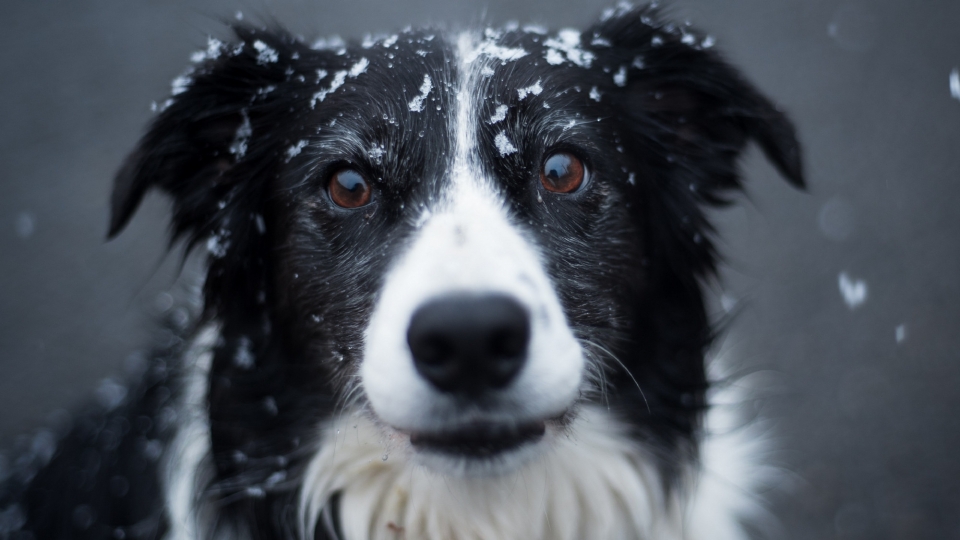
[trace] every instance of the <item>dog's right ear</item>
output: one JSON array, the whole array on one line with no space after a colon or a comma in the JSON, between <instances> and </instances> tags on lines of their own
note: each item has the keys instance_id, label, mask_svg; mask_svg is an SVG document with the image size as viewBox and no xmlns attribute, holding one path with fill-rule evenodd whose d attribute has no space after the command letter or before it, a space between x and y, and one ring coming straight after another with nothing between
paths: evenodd
<instances>
[{"instance_id":1,"label":"dog's right ear","mask_svg":"<svg viewBox=\"0 0 960 540\"><path fill-rule=\"evenodd\" d=\"M173 94L117 174L111 200L111 214L108 237L113 238L126 226L148 189L157 188L173 197L172 240L188 235L192 241L218 230L218 219L223 219L225 204L234 190L246 188L237 184L255 176L236 174L242 163L254 161L257 153L271 150L255 146L256 126L268 124L270 112L274 107L272 90L290 79L292 72L289 63L307 47L285 33L234 27L240 43L225 45L211 39L208 49L192 71L174 81Z\"/></svg>"}]
</instances>

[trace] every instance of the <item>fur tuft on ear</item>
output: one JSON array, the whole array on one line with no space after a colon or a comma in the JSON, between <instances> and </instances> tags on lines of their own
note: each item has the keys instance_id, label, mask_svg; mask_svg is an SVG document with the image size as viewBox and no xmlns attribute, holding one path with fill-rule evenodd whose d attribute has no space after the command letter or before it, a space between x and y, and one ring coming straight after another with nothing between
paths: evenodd
<instances>
[{"instance_id":1,"label":"fur tuft on ear","mask_svg":"<svg viewBox=\"0 0 960 540\"><path fill-rule=\"evenodd\" d=\"M174 240L189 233L192 242L214 231L226 197L236 188L237 178L232 172L252 150L252 142L259 119L270 109L269 89L285 82L291 76L286 64L303 46L286 34L238 26L233 29L240 42L227 46L212 39L203 60L175 81L173 94L117 174L111 200L111 214L108 237L113 238L125 227L148 190L156 188L168 193L174 200L174 214L171 226Z\"/></svg>"}]
</instances>

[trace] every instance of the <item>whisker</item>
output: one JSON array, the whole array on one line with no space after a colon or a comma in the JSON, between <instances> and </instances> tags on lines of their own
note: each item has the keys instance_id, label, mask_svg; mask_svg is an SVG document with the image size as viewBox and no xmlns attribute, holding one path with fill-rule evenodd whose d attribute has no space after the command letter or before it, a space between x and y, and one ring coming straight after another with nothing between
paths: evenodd
<instances>
[{"instance_id":1,"label":"whisker","mask_svg":"<svg viewBox=\"0 0 960 540\"><path fill-rule=\"evenodd\" d=\"M652 413L649 403L644 393L637 380L632 373L622 361L611 351L605 347L597 343L587 340L581 340L586 344L597 349L618 364L626 373L631 379L639 391L649 413Z\"/></svg>"}]
</instances>

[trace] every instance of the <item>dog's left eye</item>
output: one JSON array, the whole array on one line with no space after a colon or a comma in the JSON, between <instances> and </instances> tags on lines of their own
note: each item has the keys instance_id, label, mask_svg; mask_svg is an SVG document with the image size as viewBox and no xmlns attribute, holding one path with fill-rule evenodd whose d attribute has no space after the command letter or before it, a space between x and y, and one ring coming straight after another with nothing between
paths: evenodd
<instances>
[{"instance_id":1,"label":"dog's left eye","mask_svg":"<svg viewBox=\"0 0 960 540\"><path fill-rule=\"evenodd\" d=\"M370 202L372 193L372 189L369 182L358 172L352 169L341 169L334 174L331 178L328 185L328 190L331 200L340 207L351 209L363 206Z\"/></svg>"},{"instance_id":2,"label":"dog's left eye","mask_svg":"<svg viewBox=\"0 0 960 540\"><path fill-rule=\"evenodd\" d=\"M580 159L568 152L560 152L551 155L544 161L540 175L542 185L550 192L565 194L575 192L583 185L587 175L586 168Z\"/></svg>"}]
</instances>

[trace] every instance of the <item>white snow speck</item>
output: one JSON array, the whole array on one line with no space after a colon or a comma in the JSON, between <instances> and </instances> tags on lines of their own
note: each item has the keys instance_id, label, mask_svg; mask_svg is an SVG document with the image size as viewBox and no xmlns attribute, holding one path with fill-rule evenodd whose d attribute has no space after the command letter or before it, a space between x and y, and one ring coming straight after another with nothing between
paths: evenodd
<instances>
[{"instance_id":1,"label":"white snow speck","mask_svg":"<svg viewBox=\"0 0 960 540\"><path fill-rule=\"evenodd\" d=\"M950 92L952 97L960 101L960 71L958 68L954 68L950 73L949 82Z\"/></svg>"},{"instance_id":2,"label":"white snow speck","mask_svg":"<svg viewBox=\"0 0 960 540\"><path fill-rule=\"evenodd\" d=\"M303 148L308 144L308 140L300 140L294 145L288 148L286 154L286 161L288 162L295 157L300 154Z\"/></svg>"},{"instance_id":3,"label":"white snow speck","mask_svg":"<svg viewBox=\"0 0 960 540\"><path fill-rule=\"evenodd\" d=\"M480 74L486 77L492 76L495 73L493 69L488 66L483 66L481 69Z\"/></svg>"},{"instance_id":4,"label":"white snow speck","mask_svg":"<svg viewBox=\"0 0 960 540\"><path fill-rule=\"evenodd\" d=\"M396 44L399 38L399 35L393 35L385 39L382 45L385 48L389 48Z\"/></svg>"},{"instance_id":5,"label":"white snow speck","mask_svg":"<svg viewBox=\"0 0 960 540\"><path fill-rule=\"evenodd\" d=\"M251 347L252 343L248 337L244 336L239 339L239 340L233 360L234 365L242 369L249 369L254 366L255 360L253 353L251 351Z\"/></svg>"},{"instance_id":6,"label":"white snow speck","mask_svg":"<svg viewBox=\"0 0 960 540\"><path fill-rule=\"evenodd\" d=\"M426 50L419 49L415 51L416 54L422 57L426 57L428 53Z\"/></svg>"},{"instance_id":7,"label":"white snow speck","mask_svg":"<svg viewBox=\"0 0 960 540\"><path fill-rule=\"evenodd\" d=\"M907 335L907 329L905 324L899 324L895 329L895 337L896 343L900 344L906 339Z\"/></svg>"},{"instance_id":8,"label":"white snow speck","mask_svg":"<svg viewBox=\"0 0 960 540\"><path fill-rule=\"evenodd\" d=\"M867 284L862 280L853 280L848 276L846 272L840 272L838 282L839 288L845 302L850 309L855 309L866 301L868 294Z\"/></svg>"},{"instance_id":9,"label":"white snow speck","mask_svg":"<svg viewBox=\"0 0 960 540\"><path fill-rule=\"evenodd\" d=\"M328 74L327 70L321 69L317 69L316 72L316 82L318 83L325 78Z\"/></svg>"},{"instance_id":10,"label":"white snow speck","mask_svg":"<svg viewBox=\"0 0 960 540\"><path fill-rule=\"evenodd\" d=\"M242 12L243 11L236 11L235 16L236 20L243 20L244 16Z\"/></svg>"},{"instance_id":11,"label":"white snow speck","mask_svg":"<svg viewBox=\"0 0 960 540\"><path fill-rule=\"evenodd\" d=\"M122 403L128 392L127 388L111 378L102 380L96 391L96 397L100 404L107 410L113 410Z\"/></svg>"},{"instance_id":12,"label":"white snow speck","mask_svg":"<svg viewBox=\"0 0 960 540\"><path fill-rule=\"evenodd\" d=\"M211 256L215 258L221 258L225 256L229 247L230 243L227 237L229 236L228 231L221 229L219 232L210 236L207 241L207 249Z\"/></svg>"},{"instance_id":13,"label":"white snow speck","mask_svg":"<svg viewBox=\"0 0 960 540\"><path fill-rule=\"evenodd\" d=\"M569 61L581 67L589 68L595 56L592 52L585 51L580 48L580 32L573 29L565 29L558 32L557 37L548 39L543 44L548 48L545 54L545 58L548 63L552 65L557 65L563 62L564 60Z\"/></svg>"},{"instance_id":14,"label":"white snow speck","mask_svg":"<svg viewBox=\"0 0 960 540\"><path fill-rule=\"evenodd\" d=\"M539 25L532 24L530 25L525 25L522 29L524 33L533 34L544 35L548 33L548 29L546 27Z\"/></svg>"},{"instance_id":15,"label":"white snow speck","mask_svg":"<svg viewBox=\"0 0 960 540\"><path fill-rule=\"evenodd\" d=\"M243 120L241 124L237 129L234 139L229 148L230 153L234 154L238 159L243 157L247 151L249 139L252 134L252 128L248 114L246 110L241 110L241 114Z\"/></svg>"},{"instance_id":16,"label":"white snow speck","mask_svg":"<svg viewBox=\"0 0 960 540\"><path fill-rule=\"evenodd\" d=\"M484 41L472 52L465 57L464 62L470 63L477 59L480 55L490 56L498 59L505 63L509 61L513 61L525 56L529 53L521 48L511 48L500 46L491 41Z\"/></svg>"},{"instance_id":17,"label":"white snow speck","mask_svg":"<svg viewBox=\"0 0 960 540\"><path fill-rule=\"evenodd\" d=\"M339 36L335 35L330 37L317 39L311 46L311 49L318 50L333 50L343 48L345 45L345 41Z\"/></svg>"},{"instance_id":18,"label":"white snow speck","mask_svg":"<svg viewBox=\"0 0 960 540\"><path fill-rule=\"evenodd\" d=\"M21 212L17 217L15 221L15 230L18 237L22 239L26 239L33 235L35 228L35 218L31 212Z\"/></svg>"},{"instance_id":19,"label":"white snow speck","mask_svg":"<svg viewBox=\"0 0 960 540\"><path fill-rule=\"evenodd\" d=\"M367 150L367 154L370 159L373 160L376 164L380 164L382 162L382 158L385 153L385 148L381 145L376 145L371 147Z\"/></svg>"},{"instance_id":20,"label":"white snow speck","mask_svg":"<svg viewBox=\"0 0 960 540\"><path fill-rule=\"evenodd\" d=\"M410 101L408 105L411 112L420 112L424 109L424 104L432 88L432 82L429 75L425 73L423 82L420 88L420 94Z\"/></svg>"},{"instance_id":21,"label":"white snow speck","mask_svg":"<svg viewBox=\"0 0 960 540\"><path fill-rule=\"evenodd\" d=\"M352 66L348 72L348 75L355 78L366 71L369 65L369 62L367 58L363 57L357 63Z\"/></svg>"},{"instance_id":22,"label":"white snow speck","mask_svg":"<svg viewBox=\"0 0 960 540\"><path fill-rule=\"evenodd\" d=\"M207 48L204 50L194 52L190 57L192 62L197 63L210 59L210 60L218 58L222 52L223 44L222 42L212 37L208 37L207 44Z\"/></svg>"},{"instance_id":23,"label":"white snow speck","mask_svg":"<svg viewBox=\"0 0 960 540\"><path fill-rule=\"evenodd\" d=\"M529 95L539 95L543 90L540 79L537 82L530 86L525 88L518 89L519 100L523 100Z\"/></svg>"},{"instance_id":24,"label":"white snow speck","mask_svg":"<svg viewBox=\"0 0 960 540\"><path fill-rule=\"evenodd\" d=\"M626 66L620 66L620 67L613 77L614 83L619 87L625 87L627 82L627 70Z\"/></svg>"},{"instance_id":25,"label":"white snow speck","mask_svg":"<svg viewBox=\"0 0 960 540\"><path fill-rule=\"evenodd\" d=\"M562 131L566 131L576 126L577 125L576 120L571 119L567 125L563 127Z\"/></svg>"},{"instance_id":26,"label":"white snow speck","mask_svg":"<svg viewBox=\"0 0 960 540\"><path fill-rule=\"evenodd\" d=\"M635 185L636 183L636 177L635 173L631 172L628 175L628 176L627 180L630 185Z\"/></svg>"},{"instance_id":27,"label":"white snow speck","mask_svg":"<svg viewBox=\"0 0 960 540\"><path fill-rule=\"evenodd\" d=\"M692 34L684 33L681 39L681 43L688 45L694 45L696 42L696 38L697 37Z\"/></svg>"},{"instance_id":28,"label":"white snow speck","mask_svg":"<svg viewBox=\"0 0 960 540\"><path fill-rule=\"evenodd\" d=\"M645 63L643 57L638 55L633 60L631 64L632 67L638 69L644 69L645 67Z\"/></svg>"},{"instance_id":29,"label":"white snow speck","mask_svg":"<svg viewBox=\"0 0 960 540\"><path fill-rule=\"evenodd\" d=\"M311 103L311 109L315 108L316 104L323 101L327 95L335 91L342 86L348 73L347 71L339 71L334 74L333 79L329 88L315 93L312 98Z\"/></svg>"},{"instance_id":30,"label":"white snow speck","mask_svg":"<svg viewBox=\"0 0 960 540\"><path fill-rule=\"evenodd\" d=\"M334 92L343 85L347 76L356 77L365 72L369 65L368 59L364 57L351 67L349 71L337 71L334 75L329 88L315 93L312 98L311 103L311 109L315 107L318 102L322 102L326 96ZM320 74L322 70L318 70L318 78Z\"/></svg>"},{"instance_id":31,"label":"white snow speck","mask_svg":"<svg viewBox=\"0 0 960 540\"><path fill-rule=\"evenodd\" d=\"M658 36L654 36L651 40L651 45L655 47L657 47L663 45L663 39L661 36L657 35Z\"/></svg>"},{"instance_id":32,"label":"white snow speck","mask_svg":"<svg viewBox=\"0 0 960 540\"><path fill-rule=\"evenodd\" d=\"M591 45L595 46L604 47L608 47L612 46L611 42L604 38L599 36L595 36L591 41Z\"/></svg>"},{"instance_id":33,"label":"white snow speck","mask_svg":"<svg viewBox=\"0 0 960 540\"><path fill-rule=\"evenodd\" d=\"M595 101L599 102L601 99L601 95L596 86L595 86L593 87L592 87L589 93L589 97Z\"/></svg>"},{"instance_id":34,"label":"white snow speck","mask_svg":"<svg viewBox=\"0 0 960 540\"><path fill-rule=\"evenodd\" d=\"M495 138L494 142L496 146L499 151L501 156L506 156L510 154L514 153L518 151L508 138L505 132L501 131Z\"/></svg>"},{"instance_id":35,"label":"white snow speck","mask_svg":"<svg viewBox=\"0 0 960 540\"><path fill-rule=\"evenodd\" d=\"M701 47L705 49L707 49L711 48L715 45L716 41L714 37L709 35L705 37L701 43Z\"/></svg>"},{"instance_id":36,"label":"white snow speck","mask_svg":"<svg viewBox=\"0 0 960 540\"><path fill-rule=\"evenodd\" d=\"M287 472L282 470L273 473L267 478L265 482L265 486L269 488L273 487L287 479Z\"/></svg>"},{"instance_id":37,"label":"white snow speck","mask_svg":"<svg viewBox=\"0 0 960 540\"><path fill-rule=\"evenodd\" d=\"M545 59L548 64L555 65L560 65L565 61L564 57L561 52L555 49L548 49L545 55Z\"/></svg>"},{"instance_id":38,"label":"white snow speck","mask_svg":"<svg viewBox=\"0 0 960 540\"><path fill-rule=\"evenodd\" d=\"M510 108L506 105L498 105L494 113L491 117L488 123L493 124L497 123L505 119L507 113Z\"/></svg>"},{"instance_id":39,"label":"white snow speck","mask_svg":"<svg viewBox=\"0 0 960 540\"><path fill-rule=\"evenodd\" d=\"M257 39L253 44L254 49L258 52L257 63L262 65L270 63L276 63L279 59L279 53L274 49L262 41Z\"/></svg>"},{"instance_id":40,"label":"white snow speck","mask_svg":"<svg viewBox=\"0 0 960 540\"><path fill-rule=\"evenodd\" d=\"M193 81L192 78L187 75L181 75L174 79L171 83L171 95L175 96L186 92L190 85Z\"/></svg>"},{"instance_id":41,"label":"white snow speck","mask_svg":"<svg viewBox=\"0 0 960 540\"><path fill-rule=\"evenodd\" d=\"M254 219L255 223L258 233L262 235L265 234L266 230L265 222L263 216L259 214L255 214Z\"/></svg>"}]
</instances>

